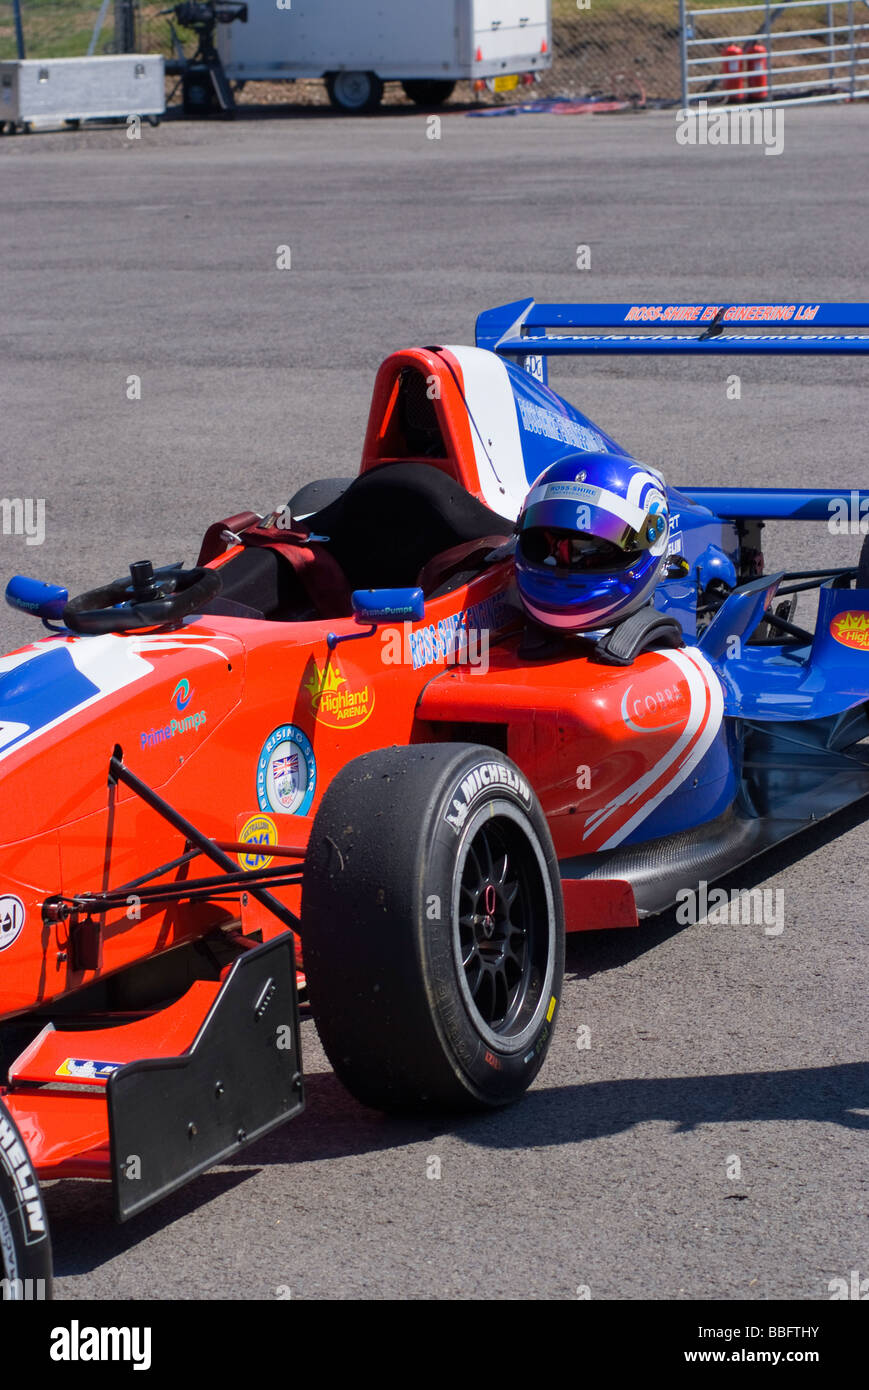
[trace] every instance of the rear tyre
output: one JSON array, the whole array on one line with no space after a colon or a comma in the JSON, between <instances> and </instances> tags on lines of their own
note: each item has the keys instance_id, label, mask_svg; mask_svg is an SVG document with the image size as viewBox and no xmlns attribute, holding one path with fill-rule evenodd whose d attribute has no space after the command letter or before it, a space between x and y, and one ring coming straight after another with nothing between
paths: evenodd
<instances>
[{"instance_id":1,"label":"rear tyre","mask_svg":"<svg viewBox=\"0 0 869 1390\"><path fill-rule=\"evenodd\" d=\"M327 92L331 103L336 109L349 114L363 114L374 110L380 105L383 95L384 85L374 72L354 72L342 71L328 75L326 80Z\"/></svg>"},{"instance_id":2,"label":"rear tyre","mask_svg":"<svg viewBox=\"0 0 869 1390\"><path fill-rule=\"evenodd\" d=\"M551 1039L563 978L564 926L558 866L546 820L526 780L510 760L492 749L466 743L387 748L354 760L330 783L315 819L305 865L302 898L302 934L312 1010L323 1045L339 1078L361 1103L383 1110L464 1110L500 1106L520 1098L539 1071Z\"/></svg>"},{"instance_id":3,"label":"rear tyre","mask_svg":"<svg viewBox=\"0 0 869 1390\"><path fill-rule=\"evenodd\" d=\"M439 106L446 102L453 92L456 84L452 81L431 79L433 80L411 80L402 82L402 86L406 96L415 104L422 107L430 107Z\"/></svg>"},{"instance_id":4,"label":"rear tyre","mask_svg":"<svg viewBox=\"0 0 869 1390\"><path fill-rule=\"evenodd\" d=\"M7 1108L0 1102L0 1301L18 1301L52 1298L52 1261L47 1219L40 1189L22 1138Z\"/></svg>"}]
</instances>

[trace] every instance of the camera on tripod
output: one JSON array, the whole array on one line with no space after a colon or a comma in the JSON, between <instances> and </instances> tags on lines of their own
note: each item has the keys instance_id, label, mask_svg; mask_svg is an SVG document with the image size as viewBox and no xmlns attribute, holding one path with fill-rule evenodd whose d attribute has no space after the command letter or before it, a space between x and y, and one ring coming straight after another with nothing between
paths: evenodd
<instances>
[{"instance_id":1,"label":"camera on tripod","mask_svg":"<svg viewBox=\"0 0 869 1390\"><path fill-rule=\"evenodd\" d=\"M181 73L183 110L186 115L206 115L218 109L231 115L235 110L235 100L214 41L217 25L238 22L246 23L248 19L248 3L221 3L217 0L182 0L177 4L159 13L175 16L170 22L173 44L179 56L177 64L173 64L174 70ZM175 24L196 34L198 48L191 59L186 58L175 28Z\"/></svg>"}]
</instances>

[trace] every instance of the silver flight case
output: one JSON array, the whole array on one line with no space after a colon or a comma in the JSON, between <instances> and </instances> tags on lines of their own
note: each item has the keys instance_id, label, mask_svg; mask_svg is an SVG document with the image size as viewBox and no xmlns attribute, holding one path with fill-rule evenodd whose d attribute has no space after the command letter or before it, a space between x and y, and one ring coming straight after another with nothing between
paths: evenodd
<instances>
[{"instance_id":1,"label":"silver flight case","mask_svg":"<svg viewBox=\"0 0 869 1390\"><path fill-rule=\"evenodd\" d=\"M123 54L108 56L7 61L0 62L0 123L17 127L98 118L124 118L131 115L156 118L165 111L164 59L162 55Z\"/></svg>"}]
</instances>

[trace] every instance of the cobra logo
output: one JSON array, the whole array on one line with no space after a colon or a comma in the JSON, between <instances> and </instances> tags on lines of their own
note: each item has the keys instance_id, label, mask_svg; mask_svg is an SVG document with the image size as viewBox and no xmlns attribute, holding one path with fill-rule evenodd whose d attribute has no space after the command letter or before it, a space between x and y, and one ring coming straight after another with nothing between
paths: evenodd
<instances>
[{"instance_id":1,"label":"cobra logo","mask_svg":"<svg viewBox=\"0 0 869 1390\"><path fill-rule=\"evenodd\" d=\"M7 894L0 897L0 951L6 949L17 939L24 925L26 915L23 902L15 895Z\"/></svg>"},{"instance_id":2,"label":"cobra logo","mask_svg":"<svg viewBox=\"0 0 869 1390\"><path fill-rule=\"evenodd\" d=\"M690 706L690 700L687 683L677 681L672 684L642 691L632 684L625 690L621 703L621 715L627 727L639 733L656 732L675 727L683 722Z\"/></svg>"},{"instance_id":3,"label":"cobra logo","mask_svg":"<svg viewBox=\"0 0 869 1390\"><path fill-rule=\"evenodd\" d=\"M651 743L654 759L638 778L632 771L606 803L594 809L585 821L582 838L588 849L608 850L622 843L649 815L682 785L700 763L720 732L723 715L723 687L714 669L696 647L657 653L662 660L654 673L648 673L648 684L642 678L628 687L621 701L622 716L644 734L671 725L675 731L665 737L663 750L657 740ZM667 694L680 696L676 704ZM646 697L652 700L647 711Z\"/></svg>"},{"instance_id":4,"label":"cobra logo","mask_svg":"<svg viewBox=\"0 0 869 1390\"><path fill-rule=\"evenodd\" d=\"M172 694L171 698L174 702L179 712L183 712L189 704L192 698L193 693L187 678L182 678L177 684Z\"/></svg>"}]
</instances>

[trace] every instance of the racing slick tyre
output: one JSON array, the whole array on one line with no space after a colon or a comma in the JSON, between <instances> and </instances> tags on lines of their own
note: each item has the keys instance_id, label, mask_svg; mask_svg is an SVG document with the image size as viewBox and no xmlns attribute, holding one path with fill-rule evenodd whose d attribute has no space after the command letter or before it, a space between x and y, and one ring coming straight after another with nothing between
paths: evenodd
<instances>
[{"instance_id":1,"label":"racing slick tyre","mask_svg":"<svg viewBox=\"0 0 869 1390\"><path fill-rule=\"evenodd\" d=\"M22 1138L8 1110L0 1099L0 1301L20 1301L34 1299L50 1299L52 1295L52 1261L47 1219L40 1189Z\"/></svg>"},{"instance_id":2,"label":"racing slick tyre","mask_svg":"<svg viewBox=\"0 0 869 1390\"><path fill-rule=\"evenodd\" d=\"M380 105L384 90L384 84L374 72L361 72L341 71L329 75L326 79L327 92L331 103L337 110L350 114L361 114L373 111Z\"/></svg>"},{"instance_id":3,"label":"racing slick tyre","mask_svg":"<svg viewBox=\"0 0 869 1390\"><path fill-rule=\"evenodd\" d=\"M406 96L415 104L422 107L431 107L443 105L452 94L456 85L454 81L432 79L430 80L410 80L401 83Z\"/></svg>"},{"instance_id":4,"label":"racing slick tyre","mask_svg":"<svg viewBox=\"0 0 869 1390\"><path fill-rule=\"evenodd\" d=\"M466 1110L500 1106L519 1099L539 1071L552 1037L564 969L564 922L558 865L545 817L527 781L509 758L490 748L467 744L435 744L377 750L351 761L329 785L315 818L304 869L301 914L304 957L313 1014L324 1047L338 1077L361 1103L383 1110Z\"/></svg>"}]
</instances>

